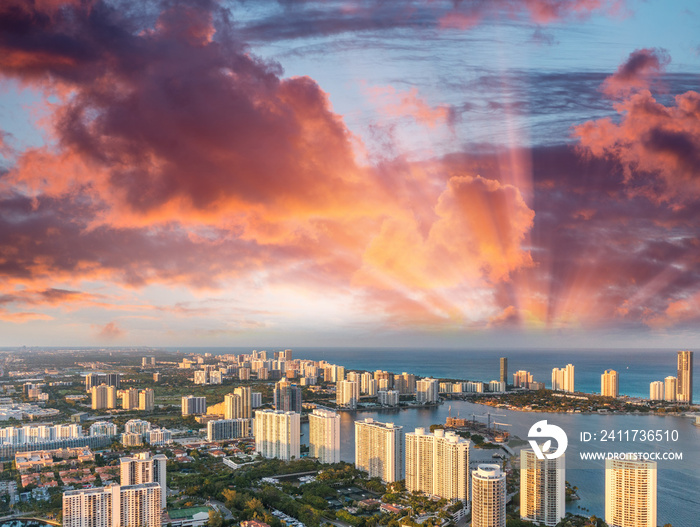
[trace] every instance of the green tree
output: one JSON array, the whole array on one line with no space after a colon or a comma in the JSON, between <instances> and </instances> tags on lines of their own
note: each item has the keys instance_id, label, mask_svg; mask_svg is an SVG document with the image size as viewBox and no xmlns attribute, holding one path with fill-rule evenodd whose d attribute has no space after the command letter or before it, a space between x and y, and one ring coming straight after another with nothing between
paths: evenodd
<instances>
[{"instance_id":1,"label":"green tree","mask_svg":"<svg viewBox=\"0 0 700 527\"><path fill-rule=\"evenodd\" d=\"M208 527L223 527L223 517L219 512L214 510L209 510L209 516Z\"/></svg>"}]
</instances>

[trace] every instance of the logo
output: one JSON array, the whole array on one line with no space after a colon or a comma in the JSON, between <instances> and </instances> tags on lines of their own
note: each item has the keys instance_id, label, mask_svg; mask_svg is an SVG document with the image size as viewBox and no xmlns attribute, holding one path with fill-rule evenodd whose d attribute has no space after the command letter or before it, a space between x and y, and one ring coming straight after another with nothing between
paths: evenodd
<instances>
[{"instance_id":1,"label":"logo","mask_svg":"<svg viewBox=\"0 0 700 527\"><path fill-rule=\"evenodd\" d=\"M530 429L528 434L529 438L551 438L540 446L536 439L529 439L529 442L532 447L534 452L538 459L555 459L563 455L567 448L568 444L568 439L566 434L563 429L558 426L552 424L548 424L546 420L541 420L534 424ZM557 443L557 448L555 452L550 452L551 444L551 439L555 439Z\"/></svg>"}]
</instances>

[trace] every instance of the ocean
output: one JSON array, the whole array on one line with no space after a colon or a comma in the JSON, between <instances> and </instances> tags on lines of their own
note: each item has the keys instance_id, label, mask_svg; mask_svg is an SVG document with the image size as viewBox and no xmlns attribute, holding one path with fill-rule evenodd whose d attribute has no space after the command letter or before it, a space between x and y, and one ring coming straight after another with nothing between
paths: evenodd
<instances>
[{"instance_id":1,"label":"ocean","mask_svg":"<svg viewBox=\"0 0 700 527\"><path fill-rule=\"evenodd\" d=\"M575 389L587 393L601 393L600 377L605 370L612 369L618 371L620 395L649 398L649 384L654 381L663 381L666 376L677 376L677 349L574 349L554 350L550 349L492 350L366 348L293 348L293 358L323 360L345 366L349 370L359 369L371 371L379 369L398 373L405 372L437 378L451 378L486 382L499 378L499 357L508 357L509 383L513 380L512 374L519 370L530 371L535 381L544 382L547 388L551 388L551 370L556 367L563 367L570 363L575 366ZM228 353L249 353L252 348L176 348L183 352L223 354ZM694 404L700 404L700 386L694 392ZM700 355L695 362L694 374L696 378L700 370ZM273 352L281 348L257 348Z\"/></svg>"}]
</instances>

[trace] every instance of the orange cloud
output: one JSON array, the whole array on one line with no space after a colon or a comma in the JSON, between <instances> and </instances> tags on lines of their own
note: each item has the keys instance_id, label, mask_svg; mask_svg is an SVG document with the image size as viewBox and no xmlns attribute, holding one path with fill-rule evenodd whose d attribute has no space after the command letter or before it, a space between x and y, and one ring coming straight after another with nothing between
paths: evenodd
<instances>
[{"instance_id":1,"label":"orange cloud","mask_svg":"<svg viewBox=\"0 0 700 527\"><path fill-rule=\"evenodd\" d=\"M391 86L367 88L367 91L383 113L390 117L411 117L418 123L431 128L442 125L450 125L455 117L451 106L442 105L431 107L418 93L418 89L414 87L407 91L400 91Z\"/></svg>"}]
</instances>

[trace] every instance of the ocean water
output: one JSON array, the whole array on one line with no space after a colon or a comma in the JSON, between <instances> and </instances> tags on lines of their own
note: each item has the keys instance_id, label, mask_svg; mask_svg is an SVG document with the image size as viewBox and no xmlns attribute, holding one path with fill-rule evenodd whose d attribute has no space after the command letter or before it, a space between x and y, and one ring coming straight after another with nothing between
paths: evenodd
<instances>
[{"instance_id":1,"label":"ocean water","mask_svg":"<svg viewBox=\"0 0 700 527\"><path fill-rule=\"evenodd\" d=\"M556 367L563 367L570 363L575 366L575 387L577 391L589 393L600 393L600 377L605 370L612 369L618 371L620 395L649 398L649 384L654 381L663 381L664 377L677 375L677 349L585 349L547 350L535 349L507 350L408 349L390 348L310 348L293 348L294 358L322 360L343 365L348 369L361 369L371 371L379 369L400 373L404 371L418 375L439 378L452 378L486 382L499 378L499 357L508 357L509 382L512 383L512 374L519 370L526 370L532 373L535 381L544 382L547 388L551 388L551 370ZM251 348L179 348L180 351L200 353L249 353ZM700 385L696 384L693 403L700 404ZM700 353L695 361L694 376L700 375ZM267 348L268 352L276 351L280 348Z\"/></svg>"}]
</instances>

